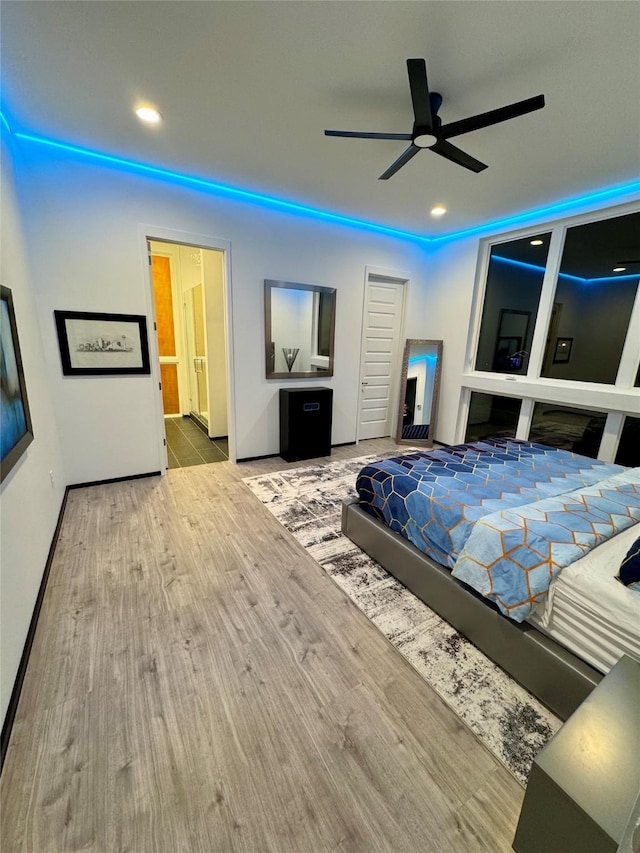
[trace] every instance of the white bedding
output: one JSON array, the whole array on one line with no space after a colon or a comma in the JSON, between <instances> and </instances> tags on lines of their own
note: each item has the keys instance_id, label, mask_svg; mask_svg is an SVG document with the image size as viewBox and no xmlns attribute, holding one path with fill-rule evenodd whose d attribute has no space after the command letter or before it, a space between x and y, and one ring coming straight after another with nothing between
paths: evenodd
<instances>
[{"instance_id":1,"label":"white bedding","mask_svg":"<svg viewBox=\"0 0 640 853\"><path fill-rule=\"evenodd\" d=\"M622 560L633 543L640 535L640 524L636 524L600 545L585 556L563 569L559 576L552 582L547 600L538 604L529 621L600 671L606 673L624 653L640 659L640 592L628 589L615 579Z\"/></svg>"}]
</instances>

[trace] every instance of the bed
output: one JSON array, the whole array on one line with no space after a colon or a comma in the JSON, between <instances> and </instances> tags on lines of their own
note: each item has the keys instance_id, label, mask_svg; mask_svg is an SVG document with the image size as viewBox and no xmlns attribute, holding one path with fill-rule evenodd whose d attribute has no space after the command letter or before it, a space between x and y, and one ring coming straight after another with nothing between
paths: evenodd
<instances>
[{"instance_id":1,"label":"bed","mask_svg":"<svg viewBox=\"0 0 640 853\"><path fill-rule=\"evenodd\" d=\"M508 438L497 438L395 457L365 466L356 479L358 498L343 504L342 528L345 534L564 720L584 699L623 652L640 658L640 592L624 587L615 578L620 555L640 533L640 470L591 459L565 450Z\"/></svg>"}]
</instances>

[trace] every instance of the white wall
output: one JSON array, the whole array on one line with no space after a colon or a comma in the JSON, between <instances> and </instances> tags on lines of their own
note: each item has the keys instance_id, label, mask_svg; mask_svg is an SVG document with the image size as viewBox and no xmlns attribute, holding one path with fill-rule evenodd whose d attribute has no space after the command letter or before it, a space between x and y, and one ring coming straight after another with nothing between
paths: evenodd
<instances>
[{"instance_id":1,"label":"white wall","mask_svg":"<svg viewBox=\"0 0 640 853\"><path fill-rule=\"evenodd\" d=\"M355 440L359 379L359 356L361 323L365 265L413 272L407 311L406 336L437 337L427 316L426 254L418 244L367 231L287 214L115 169L62 152L24 142L27 167L22 177L29 191L28 222L36 252L33 261L44 348L48 364L52 394L58 407L64 456L70 482L83 482L158 470L159 462L153 437L156 433L154 395L157 387L149 377L62 377L52 312L61 309L146 314L148 307L148 272L138 233L139 223L154 223L159 227L231 241L231 284L233 300L232 348L235 355L235 416L238 458L275 454L279 449L278 390L283 384L308 385L316 380L285 383L265 380L263 279L267 278L323 284L337 289L337 309L334 378L320 380L334 389L333 444Z\"/></svg>"},{"instance_id":2,"label":"white wall","mask_svg":"<svg viewBox=\"0 0 640 853\"><path fill-rule=\"evenodd\" d=\"M2 229L1 280L12 291L27 392L34 434L34 440L0 487L1 551L0 574L0 713L4 720L59 513L67 480L59 445L55 408L49 390L28 257L12 166L13 152L6 147L3 139L2 146L1 205ZM54 472L55 485L51 484L49 470Z\"/></svg>"}]
</instances>

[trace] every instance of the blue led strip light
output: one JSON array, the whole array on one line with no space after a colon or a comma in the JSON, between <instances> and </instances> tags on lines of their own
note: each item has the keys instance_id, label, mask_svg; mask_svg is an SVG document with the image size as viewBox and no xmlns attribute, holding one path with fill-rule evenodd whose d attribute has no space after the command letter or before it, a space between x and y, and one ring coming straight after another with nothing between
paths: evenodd
<instances>
[{"instance_id":1,"label":"blue led strip light","mask_svg":"<svg viewBox=\"0 0 640 853\"><path fill-rule=\"evenodd\" d=\"M457 239L489 231L494 233L514 225L525 224L531 220L538 221L548 217L554 219L558 214L567 213L570 209L580 208L587 204L614 200L633 193L640 193L640 180L626 184L620 185L556 203L545 207L535 209L516 215L465 229L446 235L430 238L434 244Z\"/></svg>"},{"instance_id":2,"label":"blue led strip light","mask_svg":"<svg viewBox=\"0 0 640 853\"><path fill-rule=\"evenodd\" d=\"M634 274L589 278L585 278L566 273L560 272L557 277L575 281L581 284L591 284L611 281L630 280L638 278L638 274ZM544 267L497 255L492 254L490 260L512 265L544 274L547 269Z\"/></svg>"},{"instance_id":3,"label":"blue led strip light","mask_svg":"<svg viewBox=\"0 0 640 853\"><path fill-rule=\"evenodd\" d=\"M15 132L13 136L24 141L50 147L153 176L164 180L168 179L207 191L222 194L246 201L276 208L291 213L318 218L344 225L373 231L406 240L425 242L429 242L429 238L370 222L340 215L269 196L195 177L97 152L71 145L41 138L20 132Z\"/></svg>"},{"instance_id":4,"label":"blue led strip light","mask_svg":"<svg viewBox=\"0 0 640 853\"><path fill-rule=\"evenodd\" d=\"M436 237L429 237L346 216L234 187L109 155L72 145L12 130L6 116L0 110L0 126L20 140L57 149L165 180L169 180L206 191L216 193L295 214L321 219L330 222L388 235L395 238L432 245L490 231L502 230L506 227L556 215L595 202L611 201L633 193L640 193L640 181L609 188L502 219Z\"/></svg>"}]
</instances>

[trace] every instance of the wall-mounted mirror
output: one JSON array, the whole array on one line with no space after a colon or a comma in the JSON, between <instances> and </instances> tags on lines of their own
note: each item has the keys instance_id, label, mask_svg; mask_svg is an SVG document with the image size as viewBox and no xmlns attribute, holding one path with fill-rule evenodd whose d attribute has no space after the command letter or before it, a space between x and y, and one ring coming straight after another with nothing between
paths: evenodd
<instances>
[{"instance_id":1,"label":"wall-mounted mirror","mask_svg":"<svg viewBox=\"0 0 640 853\"><path fill-rule=\"evenodd\" d=\"M266 379L286 379L318 377L328 377L333 375L336 292L334 288L291 282L265 280L265 317Z\"/></svg>"},{"instance_id":2,"label":"wall-mounted mirror","mask_svg":"<svg viewBox=\"0 0 640 853\"><path fill-rule=\"evenodd\" d=\"M439 340L406 339L400 385L400 400L396 438L397 443L428 447L432 447L435 431L440 383L443 342Z\"/></svg>"}]
</instances>

